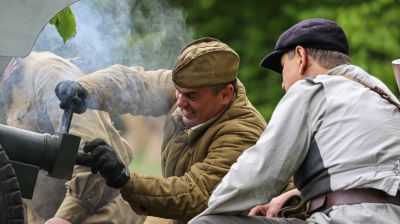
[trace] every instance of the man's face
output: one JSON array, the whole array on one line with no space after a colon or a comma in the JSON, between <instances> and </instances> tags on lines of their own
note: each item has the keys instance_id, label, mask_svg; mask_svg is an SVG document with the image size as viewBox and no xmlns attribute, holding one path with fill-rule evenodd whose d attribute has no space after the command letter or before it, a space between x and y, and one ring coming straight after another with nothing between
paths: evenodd
<instances>
[{"instance_id":1,"label":"man's face","mask_svg":"<svg viewBox=\"0 0 400 224\"><path fill-rule=\"evenodd\" d=\"M295 56L291 57L288 56L288 53L286 53L282 56L281 61L281 63L283 67L282 74L283 81L282 84L282 88L286 91L296 82L299 80L304 79L302 78L304 77L299 74L299 58Z\"/></svg>"},{"instance_id":2,"label":"man's face","mask_svg":"<svg viewBox=\"0 0 400 224\"><path fill-rule=\"evenodd\" d=\"M226 105L227 103L223 96L223 90L216 94L211 87L185 88L183 88L176 86L176 91L177 105L180 109L182 114L182 120L186 127L192 127L198 125L207 121L220 113Z\"/></svg>"}]
</instances>

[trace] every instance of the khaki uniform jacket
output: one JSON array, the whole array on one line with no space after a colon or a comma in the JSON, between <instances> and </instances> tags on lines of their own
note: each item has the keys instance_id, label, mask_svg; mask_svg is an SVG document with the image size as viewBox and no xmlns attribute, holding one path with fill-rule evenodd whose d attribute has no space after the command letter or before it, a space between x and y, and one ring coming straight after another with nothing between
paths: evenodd
<instances>
[{"instance_id":1,"label":"khaki uniform jacket","mask_svg":"<svg viewBox=\"0 0 400 224\"><path fill-rule=\"evenodd\" d=\"M115 110L121 113L129 112L136 115L158 116L164 114L168 114L166 119L161 152L162 156L162 171L165 178L145 176L132 172L131 179L121 190L123 198L128 201L133 209L139 214L175 219L172 223L184 223L205 209L211 193L241 153L246 149L256 143L266 125L265 120L247 99L244 86L239 82L237 94L233 101L221 114L195 129L188 129L184 127L180 114L175 105L175 89L171 80L171 70L145 71L139 67L128 68L120 65L116 65L109 68L81 78L79 82L87 89L92 98L91 105L104 110Z\"/></svg>"},{"instance_id":2,"label":"khaki uniform jacket","mask_svg":"<svg viewBox=\"0 0 400 224\"><path fill-rule=\"evenodd\" d=\"M28 219L28 224L41 223L54 216L62 201L62 204L56 215L75 223L143 223L144 218L135 214L121 197L117 190L107 187L101 175L92 175L89 168L76 166L74 172L73 179L67 183L68 190L66 195L66 189L64 185L64 181L44 175L44 172L40 172L32 200L26 200ZM63 112L59 107L59 102L54 93L55 86L60 81L66 79L75 79L84 75L79 69L67 60L48 52L33 53L21 60L17 68L6 81L2 83L1 88L6 99L6 105L7 125L42 133L48 133L53 134L57 131ZM114 147L117 153L127 166L131 160L133 152L126 142L120 136L117 130L113 126L107 113L90 110L81 115L74 114L71 124L70 133L82 137L81 145L94 138L101 137Z\"/></svg>"}]
</instances>

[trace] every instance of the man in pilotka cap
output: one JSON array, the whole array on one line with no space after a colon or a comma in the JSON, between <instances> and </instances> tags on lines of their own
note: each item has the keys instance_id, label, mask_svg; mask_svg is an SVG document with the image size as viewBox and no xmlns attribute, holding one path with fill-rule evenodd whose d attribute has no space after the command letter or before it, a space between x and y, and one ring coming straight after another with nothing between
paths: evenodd
<instances>
[{"instance_id":1,"label":"man in pilotka cap","mask_svg":"<svg viewBox=\"0 0 400 224\"><path fill-rule=\"evenodd\" d=\"M267 224L276 223L339 223L343 224L366 223L400 223L400 196L398 192L400 183L400 105L395 97L383 83L360 68L350 63L347 39L345 33L337 23L324 19L317 18L302 21L288 29L279 37L274 51L266 56L261 62L261 66L282 74L283 80L282 85L286 92L274 112L267 128L257 143L242 154L217 187L210 198L207 209L189 224L232 223ZM303 201L310 202L306 220L295 218L270 218L268 204L292 175ZM234 215L252 209L248 216Z\"/></svg>"},{"instance_id":2,"label":"man in pilotka cap","mask_svg":"<svg viewBox=\"0 0 400 224\"><path fill-rule=\"evenodd\" d=\"M115 188L121 188L121 194L136 213L140 214L172 219L174 223L185 223L205 209L210 195L221 179L243 151L256 143L267 124L260 114L251 104L247 98L244 86L237 78L239 63L239 55L227 45L213 38L202 38L187 45L180 54L173 70L146 71L140 67L128 67L116 65L81 78L74 82L68 81L59 83L55 91L60 100L62 109L72 107L75 112L83 113L88 108L147 116L156 116L167 115L164 129L161 152L161 165L163 177L143 176L135 172L129 172L109 146L101 138L88 143L83 150L88 153L78 157L78 163L90 165L94 173L98 171L105 179L107 184Z\"/></svg>"}]
</instances>

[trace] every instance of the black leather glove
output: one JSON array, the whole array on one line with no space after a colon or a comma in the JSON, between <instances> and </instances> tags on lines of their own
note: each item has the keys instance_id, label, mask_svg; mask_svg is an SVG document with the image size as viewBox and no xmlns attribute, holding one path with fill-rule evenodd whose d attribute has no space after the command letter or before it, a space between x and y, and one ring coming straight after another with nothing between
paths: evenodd
<instances>
[{"instance_id":1,"label":"black leather glove","mask_svg":"<svg viewBox=\"0 0 400 224\"><path fill-rule=\"evenodd\" d=\"M130 178L130 174L129 171L118 157L114 150L103 140L98 138L94 140L85 144L83 151L86 153L78 153L76 161L76 165L81 165L88 166L92 168L92 173L95 174L98 172L104 177L108 186L115 188L120 188L127 183Z\"/></svg>"},{"instance_id":2,"label":"black leather glove","mask_svg":"<svg viewBox=\"0 0 400 224\"><path fill-rule=\"evenodd\" d=\"M55 92L57 96L61 102L60 104L60 108L64 109L68 109L72 108L74 113L78 113L80 114L86 111L87 107L87 92L78 82L69 80L65 80L58 83L55 89Z\"/></svg>"}]
</instances>

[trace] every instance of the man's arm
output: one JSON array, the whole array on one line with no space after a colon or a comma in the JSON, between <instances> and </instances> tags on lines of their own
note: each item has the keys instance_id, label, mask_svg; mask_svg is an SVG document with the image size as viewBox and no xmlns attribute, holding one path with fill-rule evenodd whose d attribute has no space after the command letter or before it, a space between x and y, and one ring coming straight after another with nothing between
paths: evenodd
<instances>
[{"instance_id":1,"label":"man's arm","mask_svg":"<svg viewBox=\"0 0 400 224\"><path fill-rule=\"evenodd\" d=\"M206 208L208 199L212 191L228 170L231 165L242 152L257 141L259 135L262 131L264 125L252 126L233 120L226 126L223 122L217 127L213 127L219 131L213 136L209 136L211 144L208 147L208 151L205 159L196 163L190 167L190 170L181 176L173 176L166 178L143 176L133 172L130 179L127 183L124 181L122 185L121 193L125 200L130 203L133 210L139 214L175 219L188 220L198 214ZM121 180L127 180L119 178L124 176L124 168L112 152L109 146L98 140L93 141L83 148L88 154L82 155L80 161L90 161L92 169L96 172L98 171L106 180L109 185L115 187L120 187Z\"/></svg>"},{"instance_id":2,"label":"man's arm","mask_svg":"<svg viewBox=\"0 0 400 224\"><path fill-rule=\"evenodd\" d=\"M114 198L119 195L119 191L108 187L101 176L92 174L91 175L90 168L77 166L74 170L74 174L72 180L67 183L68 188L67 195L57 213L57 215L74 223L80 223L96 210L104 205ZM36 102L40 109L42 114L46 115L55 130L57 130L62 116L63 111L58 107L59 101L54 94L55 85L61 80L77 78L83 74L76 68L71 67L59 62L52 62L57 67L52 67L50 61L46 68L43 64L40 69L36 72L34 79L34 85L36 97ZM79 115L75 114L72 120L70 133L82 137L81 144L91 140L96 137L100 137L108 141L110 140L106 129L100 114L97 112L89 110L87 113ZM131 155L123 160L127 165L132 157L132 152L121 153L125 155ZM116 148L116 150L131 150L128 148ZM62 73L60 73L57 66L62 66Z\"/></svg>"},{"instance_id":3,"label":"man's arm","mask_svg":"<svg viewBox=\"0 0 400 224\"><path fill-rule=\"evenodd\" d=\"M121 114L126 113L130 113L134 115L158 116L167 114L176 100L175 95L175 89L171 77L171 70L146 71L141 67L128 67L120 65L114 65L110 67L85 76L77 80L88 93L88 104L89 108L98 109L108 111L114 111Z\"/></svg>"},{"instance_id":4,"label":"man's arm","mask_svg":"<svg viewBox=\"0 0 400 224\"><path fill-rule=\"evenodd\" d=\"M204 160L196 163L190 167L190 171L179 177L174 176L166 178L159 178L140 175L136 173L132 173L132 178L121 190L122 197L131 204L136 213L173 219L189 220L206 208L208 199L215 187L226 173L239 155L245 150L256 142L262 130L248 130L250 127L243 127L241 123L236 126L226 127L222 127L219 133L219 136L214 139L209 147L208 154ZM229 138L229 143L226 142Z\"/></svg>"}]
</instances>

